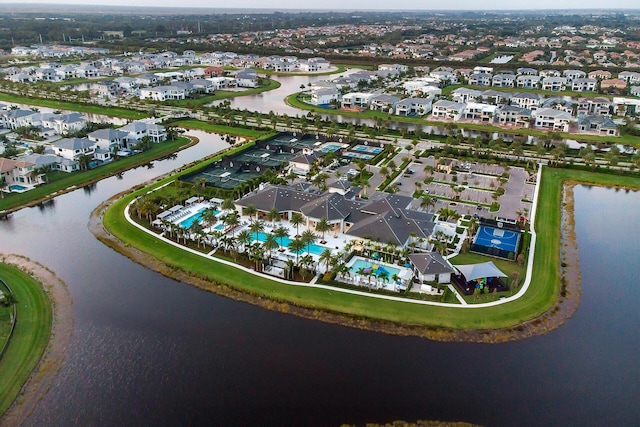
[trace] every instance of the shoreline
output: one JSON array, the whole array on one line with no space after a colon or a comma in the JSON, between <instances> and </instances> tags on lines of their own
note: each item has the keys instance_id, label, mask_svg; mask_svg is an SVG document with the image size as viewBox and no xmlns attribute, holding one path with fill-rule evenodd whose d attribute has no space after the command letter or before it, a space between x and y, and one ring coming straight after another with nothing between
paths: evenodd
<instances>
[{"instance_id":1,"label":"shoreline","mask_svg":"<svg viewBox=\"0 0 640 427\"><path fill-rule=\"evenodd\" d=\"M569 210L564 202L559 206L562 210L561 245L561 276L563 281L562 292L549 310L536 318L505 329L489 330L461 330L396 323L372 318L350 316L342 313L315 309L274 300L242 291L226 285L196 277L187 271L177 270L160 262L150 255L136 248L122 242L106 230L102 222L102 215L112 203L135 189L131 189L113 196L98 206L91 214L88 226L89 230L99 240L116 251L139 264L174 280L238 301L245 302L275 311L296 315L303 318L365 330L395 335L420 337L437 341L450 342L499 343L519 340L547 333L558 328L576 312L580 298L579 265L577 257L577 244L575 240L575 233L565 233L565 221L569 224L573 224L573 204ZM571 188L576 183L566 183L562 189ZM565 286L567 276L573 279Z\"/></svg>"},{"instance_id":2,"label":"shoreline","mask_svg":"<svg viewBox=\"0 0 640 427\"><path fill-rule=\"evenodd\" d=\"M48 344L42 357L21 389L15 400L0 419L2 425L11 426L18 426L23 424L53 384L66 358L66 351L73 333L74 325L71 296L66 285L53 271L39 263L21 255L11 254L0 254L0 261L15 267L28 274L41 283L49 298L52 306L52 326Z\"/></svg>"}]
</instances>

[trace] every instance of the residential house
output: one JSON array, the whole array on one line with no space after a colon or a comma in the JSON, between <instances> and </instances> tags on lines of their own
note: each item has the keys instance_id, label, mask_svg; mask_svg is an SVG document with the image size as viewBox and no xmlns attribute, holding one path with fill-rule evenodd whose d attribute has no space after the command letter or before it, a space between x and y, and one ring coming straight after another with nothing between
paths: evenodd
<instances>
[{"instance_id":1,"label":"residential house","mask_svg":"<svg viewBox=\"0 0 640 427\"><path fill-rule=\"evenodd\" d=\"M592 92L596 90L597 80L590 78L574 78L571 83L572 90L576 92Z\"/></svg>"},{"instance_id":2,"label":"residential house","mask_svg":"<svg viewBox=\"0 0 640 427\"><path fill-rule=\"evenodd\" d=\"M205 78L218 77L222 77L224 74L224 68L220 66L212 66L204 69L204 74Z\"/></svg>"},{"instance_id":3,"label":"residential house","mask_svg":"<svg viewBox=\"0 0 640 427\"><path fill-rule=\"evenodd\" d=\"M559 70L551 69L547 69L540 71L539 76L544 79L546 77L560 77L563 75L562 74Z\"/></svg>"},{"instance_id":4,"label":"residential house","mask_svg":"<svg viewBox=\"0 0 640 427\"><path fill-rule=\"evenodd\" d=\"M338 100L340 96L338 89L334 87L328 87L326 88L322 88L316 89L311 92L311 103L315 105L328 105Z\"/></svg>"},{"instance_id":5,"label":"residential house","mask_svg":"<svg viewBox=\"0 0 640 427\"><path fill-rule=\"evenodd\" d=\"M137 81L139 87L142 87L153 86L159 83L160 79L159 77L153 74L142 74L140 75L135 77Z\"/></svg>"},{"instance_id":6,"label":"residential house","mask_svg":"<svg viewBox=\"0 0 640 427\"><path fill-rule=\"evenodd\" d=\"M594 98L580 98L578 101L577 110L577 114L580 115L592 116L596 115L610 117L612 104L608 98L600 97Z\"/></svg>"},{"instance_id":7,"label":"residential house","mask_svg":"<svg viewBox=\"0 0 640 427\"><path fill-rule=\"evenodd\" d=\"M578 129L580 132L595 133L600 135L619 136L619 132L618 127L611 118L602 116L580 115L578 118Z\"/></svg>"},{"instance_id":8,"label":"residential house","mask_svg":"<svg viewBox=\"0 0 640 427\"><path fill-rule=\"evenodd\" d=\"M589 72L587 77L592 78L599 80L611 79L612 74L608 71L604 70L596 70Z\"/></svg>"},{"instance_id":9,"label":"residential house","mask_svg":"<svg viewBox=\"0 0 640 427\"><path fill-rule=\"evenodd\" d=\"M143 100L148 99L156 101L177 100L186 99L185 89L174 85L170 86L144 87L140 89L140 99Z\"/></svg>"},{"instance_id":10,"label":"residential house","mask_svg":"<svg viewBox=\"0 0 640 427\"><path fill-rule=\"evenodd\" d=\"M254 88L258 87L258 78L255 70L249 69L245 69L247 70L242 70L237 73L235 77L236 77L237 86L240 87L250 88Z\"/></svg>"},{"instance_id":11,"label":"residential house","mask_svg":"<svg viewBox=\"0 0 640 427\"><path fill-rule=\"evenodd\" d=\"M55 155L71 160L77 160L82 156L91 156L92 159L95 149L96 143L86 138L64 138L57 141L53 142L51 146Z\"/></svg>"},{"instance_id":12,"label":"residential house","mask_svg":"<svg viewBox=\"0 0 640 427\"><path fill-rule=\"evenodd\" d=\"M518 76L522 75L535 76L539 73L538 72L536 69L532 68L521 67L523 68L517 68L516 72Z\"/></svg>"},{"instance_id":13,"label":"residential house","mask_svg":"<svg viewBox=\"0 0 640 427\"><path fill-rule=\"evenodd\" d=\"M567 83L570 84L575 80L577 79L581 79L586 78L586 74L584 71L580 70L564 70L563 72L563 76L567 78Z\"/></svg>"},{"instance_id":14,"label":"residential house","mask_svg":"<svg viewBox=\"0 0 640 427\"><path fill-rule=\"evenodd\" d=\"M497 87L515 87L516 76L512 74L502 74L497 74L493 76L492 81L492 86Z\"/></svg>"},{"instance_id":15,"label":"residential house","mask_svg":"<svg viewBox=\"0 0 640 427\"><path fill-rule=\"evenodd\" d=\"M627 82L621 79L603 79L605 80L601 80L600 84L601 90L606 91L612 89L616 89L621 90L626 88L628 84L627 83Z\"/></svg>"},{"instance_id":16,"label":"residential house","mask_svg":"<svg viewBox=\"0 0 640 427\"><path fill-rule=\"evenodd\" d=\"M495 121L501 125L506 126L529 127L530 125L532 112L528 109L512 105L503 105L498 108L495 113Z\"/></svg>"},{"instance_id":17,"label":"residential house","mask_svg":"<svg viewBox=\"0 0 640 427\"><path fill-rule=\"evenodd\" d=\"M539 87L540 83L540 77L535 75L520 75L516 77L516 87L521 88L530 89L534 89Z\"/></svg>"},{"instance_id":18,"label":"residential house","mask_svg":"<svg viewBox=\"0 0 640 427\"><path fill-rule=\"evenodd\" d=\"M567 79L564 77L546 77L542 79L542 89L549 91L563 91L566 89Z\"/></svg>"},{"instance_id":19,"label":"residential house","mask_svg":"<svg viewBox=\"0 0 640 427\"><path fill-rule=\"evenodd\" d=\"M91 85L92 90L96 92L99 95L103 97L111 97L118 96L121 92L121 87L118 81L112 80L114 81L102 81L96 82Z\"/></svg>"},{"instance_id":20,"label":"residential house","mask_svg":"<svg viewBox=\"0 0 640 427\"><path fill-rule=\"evenodd\" d=\"M138 142L145 136L149 136L153 142L161 142L166 140L167 135L164 126L159 125L145 121L141 120L137 121L134 121L118 129L128 134L126 138L127 146L129 146Z\"/></svg>"},{"instance_id":21,"label":"residential house","mask_svg":"<svg viewBox=\"0 0 640 427\"><path fill-rule=\"evenodd\" d=\"M348 93L342 96L341 103L341 108L346 109L350 109L367 108L370 100L375 94L371 93L353 92L352 93Z\"/></svg>"},{"instance_id":22,"label":"residential house","mask_svg":"<svg viewBox=\"0 0 640 427\"><path fill-rule=\"evenodd\" d=\"M403 116L416 116L414 115L422 116L431 112L432 108L432 98L428 98L410 97L411 98L406 98L396 103L395 108L395 114Z\"/></svg>"},{"instance_id":23,"label":"residential house","mask_svg":"<svg viewBox=\"0 0 640 427\"><path fill-rule=\"evenodd\" d=\"M551 108L540 108L533 112L533 118L536 127L549 129L557 131L568 132L570 125L573 120L572 116L566 112Z\"/></svg>"},{"instance_id":24,"label":"residential house","mask_svg":"<svg viewBox=\"0 0 640 427\"><path fill-rule=\"evenodd\" d=\"M513 95L510 100L511 105L513 105L531 110L533 111L539 107L541 101L540 96L534 93L529 93L523 92L525 93L518 93Z\"/></svg>"},{"instance_id":25,"label":"residential house","mask_svg":"<svg viewBox=\"0 0 640 427\"><path fill-rule=\"evenodd\" d=\"M103 150L114 151L126 145L126 141L128 134L127 132L117 129L106 128L108 129L99 129L88 134L88 139L95 142L95 146Z\"/></svg>"},{"instance_id":26,"label":"residential house","mask_svg":"<svg viewBox=\"0 0 640 427\"><path fill-rule=\"evenodd\" d=\"M191 80L188 84L193 92L204 94L210 94L214 93L215 89L215 84L210 80L198 78Z\"/></svg>"},{"instance_id":27,"label":"residential house","mask_svg":"<svg viewBox=\"0 0 640 427\"><path fill-rule=\"evenodd\" d=\"M435 118L454 120L454 121L459 120L462 115L465 105L465 104L452 101L444 100L438 100L433 104L432 109L432 116Z\"/></svg>"},{"instance_id":28,"label":"residential house","mask_svg":"<svg viewBox=\"0 0 640 427\"><path fill-rule=\"evenodd\" d=\"M471 75L470 76L468 80L469 85L484 86L491 86L493 77L493 75L488 73L475 73Z\"/></svg>"},{"instance_id":29,"label":"residential house","mask_svg":"<svg viewBox=\"0 0 640 427\"><path fill-rule=\"evenodd\" d=\"M474 101L480 97L483 92L478 90L466 88L462 87L464 88L459 88L455 89L452 93L452 97L454 102L463 103Z\"/></svg>"},{"instance_id":30,"label":"residential house","mask_svg":"<svg viewBox=\"0 0 640 427\"><path fill-rule=\"evenodd\" d=\"M640 72L623 71L618 74L618 78L625 81L629 84L632 85L636 85L640 84Z\"/></svg>"},{"instance_id":31,"label":"residential house","mask_svg":"<svg viewBox=\"0 0 640 427\"><path fill-rule=\"evenodd\" d=\"M632 86L630 89L630 94L633 96L640 96L640 86Z\"/></svg>"},{"instance_id":32,"label":"residential house","mask_svg":"<svg viewBox=\"0 0 640 427\"><path fill-rule=\"evenodd\" d=\"M393 112L395 108L395 104L400 101L400 98L390 95L382 94L378 94L370 98L369 103L369 108L372 110L377 110L385 112Z\"/></svg>"},{"instance_id":33,"label":"residential house","mask_svg":"<svg viewBox=\"0 0 640 427\"><path fill-rule=\"evenodd\" d=\"M462 119L466 120L484 122L492 122L497 106L481 103L469 102L464 107L462 115Z\"/></svg>"},{"instance_id":34,"label":"residential house","mask_svg":"<svg viewBox=\"0 0 640 427\"><path fill-rule=\"evenodd\" d=\"M9 189L13 185L19 185L23 187L31 188L37 184L42 182L40 177L34 174L35 164L21 159L19 160L14 160L0 157L0 175L3 179L4 183Z\"/></svg>"}]
</instances>

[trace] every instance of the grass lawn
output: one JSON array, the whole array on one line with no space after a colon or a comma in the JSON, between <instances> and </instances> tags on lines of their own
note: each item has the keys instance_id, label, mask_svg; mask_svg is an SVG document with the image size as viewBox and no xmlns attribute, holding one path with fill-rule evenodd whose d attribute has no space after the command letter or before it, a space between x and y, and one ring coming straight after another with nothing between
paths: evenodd
<instances>
[{"instance_id":1,"label":"grass lawn","mask_svg":"<svg viewBox=\"0 0 640 427\"><path fill-rule=\"evenodd\" d=\"M4 413L14 400L22 387L41 358L48 343L52 324L52 307L47 295L40 283L21 271L5 264L0 264L0 276L12 290L17 300L17 321L11 341L4 356L0 361L0 415Z\"/></svg>"},{"instance_id":2,"label":"grass lawn","mask_svg":"<svg viewBox=\"0 0 640 427\"><path fill-rule=\"evenodd\" d=\"M13 193L5 196L0 201L0 211L13 209L47 197L53 193L63 190L72 186L80 187L105 178L139 165L142 165L156 159L173 153L189 143L189 139L185 137L179 137L176 141L172 141L156 144L149 150L139 154L117 160L102 166L89 170L70 173L54 172L49 175L50 182L34 189L23 193Z\"/></svg>"},{"instance_id":3,"label":"grass lawn","mask_svg":"<svg viewBox=\"0 0 640 427\"><path fill-rule=\"evenodd\" d=\"M196 129L214 133L235 135L250 138L258 138L267 135L275 135L275 132L267 132L250 128L244 128L213 124L197 120L180 120L178 121L174 121L167 124L168 126L173 125L190 129Z\"/></svg>"},{"instance_id":4,"label":"grass lawn","mask_svg":"<svg viewBox=\"0 0 640 427\"><path fill-rule=\"evenodd\" d=\"M345 71L347 67L345 65L337 64L331 64L337 67L337 70L328 71L319 73L319 72L312 73L300 72L277 72L273 70L261 68L254 68L258 73L267 75L288 76L321 76L326 75L337 74Z\"/></svg>"},{"instance_id":5,"label":"grass lawn","mask_svg":"<svg viewBox=\"0 0 640 427\"><path fill-rule=\"evenodd\" d=\"M209 279L213 286L226 286L256 295L264 295L279 301L285 301L307 307L342 312L358 317L369 317L403 323L464 329L495 329L514 325L536 317L550 308L557 298L560 289L559 266L560 236L560 207L562 183L567 180L576 180L599 185L612 185L617 184L636 188L640 187L640 179L585 172L544 168L541 192L536 219L538 238L532 284L525 295L516 301L495 307L472 309L427 306L355 296L311 287L307 288L285 285L241 271L175 248L157 240L154 236L137 229L126 222L123 213L125 205L137 195L149 190L143 189L129 195L113 204L104 217L104 225L121 240L150 254L168 265L189 271L194 275Z\"/></svg>"},{"instance_id":6,"label":"grass lawn","mask_svg":"<svg viewBox=\"0 0 640 427\"><path fill-rule=\"evenodd\" d=\"M46 99L42 99L29 97L29 98L4 93L0 93L0 101L21 104L26 104L34 106L39 106L51 108L57 110L66 110L117 117L136 120L147 117L147 113L123 108L113 107L109 107L94 105L90 105Z\"/></svg>"}]
</instances>

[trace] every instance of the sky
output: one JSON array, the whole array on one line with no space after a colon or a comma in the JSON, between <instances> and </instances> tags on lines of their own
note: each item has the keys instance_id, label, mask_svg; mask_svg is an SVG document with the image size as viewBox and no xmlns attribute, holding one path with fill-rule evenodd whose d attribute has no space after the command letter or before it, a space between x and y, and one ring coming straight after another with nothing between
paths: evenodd
<instances>
[{"instance_id":1,"label":"sky","mask_svg":"<svg viewBox=\"0 0 640 427\"><path fill-rule=\"evenodd\" d=\"M281 9L346 10L471 10L481 8L485 10L554 9L599 9L603 8L614 9L640 9L640 2L636 0L609 0L605 2L601 0L535 0L485 0L480 3L467 0L451 0L445 1L423 0L405 0L401 2L391 2L387 0L328 0L317 1L299 0L244 0L240 2L233 2L217 0L152 0L46 0L30 1L0 0L0 11L3 4L13 3L32 4L40 3L53 4L67 4L127 6L164 7L246 8L270 9Z\"/></svg>"}]
</instances>

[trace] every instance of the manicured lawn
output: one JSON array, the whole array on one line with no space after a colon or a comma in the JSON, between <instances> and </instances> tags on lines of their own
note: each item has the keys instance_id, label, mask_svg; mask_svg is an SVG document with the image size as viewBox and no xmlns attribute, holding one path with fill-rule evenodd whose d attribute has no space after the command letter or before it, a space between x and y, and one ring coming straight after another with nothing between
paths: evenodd
<instances>
[{"instance_id":1,"label":"manicured lawn","mask_svg":"<svg viewBox=\"0 0 640 427\"><path fill-rule=\"evenodd\" d=\"M45 198L53 193L63 190L72 186L80 187L105 178L139 165L142 165L156 159L170 154L178 150L182 147L189 143L189 139L185 137L179 137L176 141L172 141L156 144L149 150L139 154L117 160L105 165L89 170L70 173L51 173L49 177L50 182L34 189L23 193L13 193L9 195L5 195L4 199L0 199L0 211L14 209L17 207Z\"/></svg>"},{"instance_id":2,"label":"manicured lawn","mask_svg":"<svg viewBox=\"0 0 640 427\"><path fill-rule=\"evenodd\" d=\"M12 290L17 300L17 321L11 341L4 356L0 361L0 415L4 413L14 400L22 387L41 358L49 340L52 322L52 307L47 295L40 283L21 271L5 264L0 264L0 276Z\"/></svg>"},{"instance_id":3,"label":"manicured lawn","mask_svg":"<svg viewBox=\"0 0 640 427\"><path fill-rule=\"evenodd\" d=\"M0 100L5 102L52 108L58 110L67 110L94 114L98 114L135 120L147 117L146 113L138 111L115 107L106 107L95 105L90 105L46 99L42 99L30 97L28 98L10 94L0 93Z\"/></svg>"},{"instance_id":4,"label":"manicured lawn","mask_svg":"<svg viewBox=\"0 0 640 427\"><path fill-rule=\"evenodd\" d=\"M249 128L244 128L213 124L196 120L182 120L169 123L166 125L174 125L185 128L203 130L207 132L211 132L223 134L228 134L252 138L262 137L268 134L275 134L275 132L267 132Z\"/></svg>"},{"instance_id":5,"label":"manicured lawn","mask_svg":"<svg viewBox=\"0 0 640 427\"><path fill-rule=\"evenodd\" d=\"M562 183L566 180L573 179L600 185L611 185L615 183L636 188L640 187L640 179L558 169L544 168L541 192L536 219L538 238L532 284L525 295L516 301L491 308L465 309L429 306L400 302L388 301L351 295L314 288L306 288L282 284L241 271L175 248L128 224L123 215L124 206L137 195L149 189L143 189L116 202L104 215L104 224L111 232L124 242L145 251L168 265L189 271L197 276L206 278L212 282L212 286L226 286L256 295L264 295L279 301L285 301L307 307L347 313L357 317L369 317L403 323L464 329L493 329L511 326L536 317L549 309L557 298L560 289L559 272L560 226L560 202Z\"/></svg>"}]
</instances>

